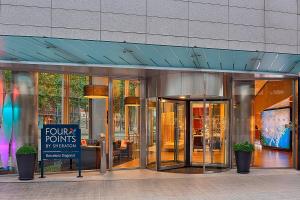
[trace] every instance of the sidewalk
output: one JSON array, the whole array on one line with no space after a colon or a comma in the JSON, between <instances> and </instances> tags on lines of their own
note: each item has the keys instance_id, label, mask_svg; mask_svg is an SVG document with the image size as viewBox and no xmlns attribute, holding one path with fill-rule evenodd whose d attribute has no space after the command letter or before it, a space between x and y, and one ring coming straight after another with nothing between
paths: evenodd
<instances>
[{"instance_id":1,"label":"sidewalk","mask_svg":"<svg viewBox=\"0 0 300 200\"><path fill-rule=\"evenodd\" d=\"M101 175L97 172L83 172L83 178L75 178L77 173L53 174L49 175L44 179L37 178L32 181L19 181L16 176L0 176L0 200L49 200L91 200L95 199L99 200L158 200L162 199L175 200L300 200L300 172L290 169L274 169L270 170L266 169L252 169L251 173L246 175L237 174L234 169L227 172L211 174L178 174L145 170L128 170L108 172L107 174Z\"/></svg>"},{"instance_id":2,"label":"sidewalk","mask_svg":"<svg viewBox=\"0 0 300 200\"><path fill-rule=\"evenodd\" d=\"M98 171L83 171L82 174L83 177L77 178L78 172L54 173L45 174L45 178L40 178L40 174L35 174L35 179L28 181L20 181L17 175L4 175L0 176L0 183L4 183L31 182L68 182L91 181L106 181L125 180L148 179L167 179L190 178L213 177L221 177L244 176L251 176L274 175L285 175L289 174L294 175L300 174L300 172L292 169L251 169L251 173L247 174L248 175L237 174L235 169L228 171L219 173L197 174L186 174L176 173L160 172L152 170L144 169L138 169L134 170L125 170L109 171L108 170L106 174L102 174Z\"/></svg>"}]
</instances>

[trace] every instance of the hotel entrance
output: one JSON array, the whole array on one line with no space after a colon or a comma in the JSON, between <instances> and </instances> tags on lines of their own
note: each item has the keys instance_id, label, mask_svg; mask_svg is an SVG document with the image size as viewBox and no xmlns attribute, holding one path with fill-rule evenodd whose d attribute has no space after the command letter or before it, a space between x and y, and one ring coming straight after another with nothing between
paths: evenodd
<instances>
[{"instance_id":1,"label":"hotel entrance","mask_svg":"<svg viewBox=\"0 0 300 200\"><path fill-rule=\"evenodd\" d=\"M201 173L228 168L229 164L229 108L228 101L210 100L203 99L199 101L185 99L175 100L159 99L159 112L158 121L159 125L158 144L158 170L176 170L184 168L187 169L197 170Z\"/></svg>"}]
</instances>

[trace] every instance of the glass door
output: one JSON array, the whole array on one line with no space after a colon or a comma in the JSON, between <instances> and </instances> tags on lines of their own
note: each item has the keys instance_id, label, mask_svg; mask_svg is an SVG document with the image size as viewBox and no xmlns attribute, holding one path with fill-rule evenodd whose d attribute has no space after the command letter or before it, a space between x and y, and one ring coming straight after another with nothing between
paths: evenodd
<instances>
[{"instance_id":1,"label":"glass door","mask_svg":"<svg viewBox=\"0 0 300 200\"><path fill-rule=\"evenodd\" d=\"M154 169L156 169L156 159L157 151L156 153L157 143L157 126L156 128L157 120L157 112L156 108L157 103L156 98L151 98L147 100L147 168Z\"/></svg>"},{"instance_id":2,"label":"glass door","mask_svg":"<svg viewBox=\"0 0 300 200\"><path fill-rule=\"evenodd\" d=\"M206 150L207 139L205 139L209 136L205 133L209 132L206 130L207 128L205 121L205 112L207 112L206 106L205 106L204 102L200 101L198 102L191 102L191 119L190 123L191 129L191 135L190 133L191 139L190 138L191 142L190 141L191 147L190 152L192 165L204 165L205 160L203 152L207 151Z\"/></svg>"},{"instance_id":3,"label":"glass door","mask_svg":"<svg viewBox=\"0 0 300 200\"><path fill-rule=\"evenodd\" d=\"M186 122L185 113L186 115L185 106L185 101L172 101L161 99L159 103L160 103L159 121L160 122L159 129L159 150L158 169L165 169L182 166L184 165L185 157L185 130Z\"/></svg>"},{"instance_id":4,"label":"glass door","mask_svg":"<svg viewBox=\"0 0 300 200\"><path fill-rule=\"evenodd\" d=\"M201 101L197 102L191 102L191 159L192 165L202 165L204 170L210 170L219 169L223 168L228 167L228 129L229 125L228 110L228 101Z\"/></svg>"}]
</instances>

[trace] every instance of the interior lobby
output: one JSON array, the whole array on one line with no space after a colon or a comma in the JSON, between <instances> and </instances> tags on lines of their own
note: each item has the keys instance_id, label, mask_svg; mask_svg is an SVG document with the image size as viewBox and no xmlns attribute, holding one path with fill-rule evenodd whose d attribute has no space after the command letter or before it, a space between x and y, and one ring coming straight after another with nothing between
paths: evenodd
<instances>
[{"instance_id":1,"label":"interior lobby","mask_svg":"<svg viewBox=\"0 0 300 200\"><path fill-rule=\"evenodd\" d=\"M253 166L264 168L291 168L293 165L293 148L294 139L291 134L292 132L291 128L293 107L293 85L291 80L255 80L255 96L252 105L253 112L252 127L252 140L255 145L255 149L253 162Z\"/></svg>"}]
</instances>

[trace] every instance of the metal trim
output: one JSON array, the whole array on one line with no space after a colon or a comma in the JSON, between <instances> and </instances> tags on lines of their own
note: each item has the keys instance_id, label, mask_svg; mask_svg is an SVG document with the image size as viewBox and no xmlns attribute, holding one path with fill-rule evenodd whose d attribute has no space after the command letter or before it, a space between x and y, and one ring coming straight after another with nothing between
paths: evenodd
<instances>
[{"instance_id":1,"label":"metal trim","mask_svg":"<svg viewBox=\"0 0 300 200\"><path fill-rule=\"evenodd\" d=\"M35 65L47 67L48 66L58 66L67 67L65 66L74 67L86 67L107 68L111 68L132 69L139 69L166 70L175 71L196 72L194 71L203 72L217 72L230 73L255 74L280 75L296 77L298 76L297 74L283 73L277 72L255 71L251 71L231 70L209 69L205 69L193 68L171 67L163 67L139 65L124 65L92 64L70 63L45 62L20 61L16 62L17 61L10 61L0 60L0 67L8 67L7 65L3 65L3 64L30 65Z\"/></svg>"},{"instance_id":2,"label":"metal trim","mask_svg":"<svg viewBox=\"0 0 300 200\"><path fill-rule=\"evenodd\" d=\"M161 163L160 150L160 142L161 144L160 137L160 118L161 120L160 113L160 105L161 101L160 98L157 98L156 111L157 112L156 115L156 169L157 171L160 170Z\"/></svg>"},{"instance_id":3,"label":"metal trim","mask_svg":"<svg viewBox=\"0 0 300 200\"><path fill-rule=\"evenodd\" d=\"M147 120L146 113L147 115L146 108L146 97L145 99L146 93L146 84L145 80L140 80L140 107L139 112L140 116L139 119L139 124L140 144L140 167L142 168L146 168L147 164L147 127L146 129Z\"/></svg>"},{"instance_id":4,"label":"metal trim","mask_svg":"<svg viewBox=\"0 0 300 200\"><path fill-rule=\"evenodd\" d=\"M109 98L108 107L108 131L109 139L108 137L109 147L109 170L112 170L113 166L113 137L112 139L113 133L113 79L111 78L109 78L108 88L109 88L108 94Z\"/></svg>"},{"instance_id":5,"label":"metal trim","mask_svg":"<svg viewBox=\"0 0 300 200\"><path fill-rule=\"evenodd\" d=\"M296 114L296 90L295 86L296 82L297 81L293 80L292 85L292 96L293 100L292 107L292 146L293 144L292 151L292 158L293 162L292 164L293 168L297 168L296 165L296 159L298 154L296 150L297 149L296 146Z\"/></svg>"}]
</instances>

